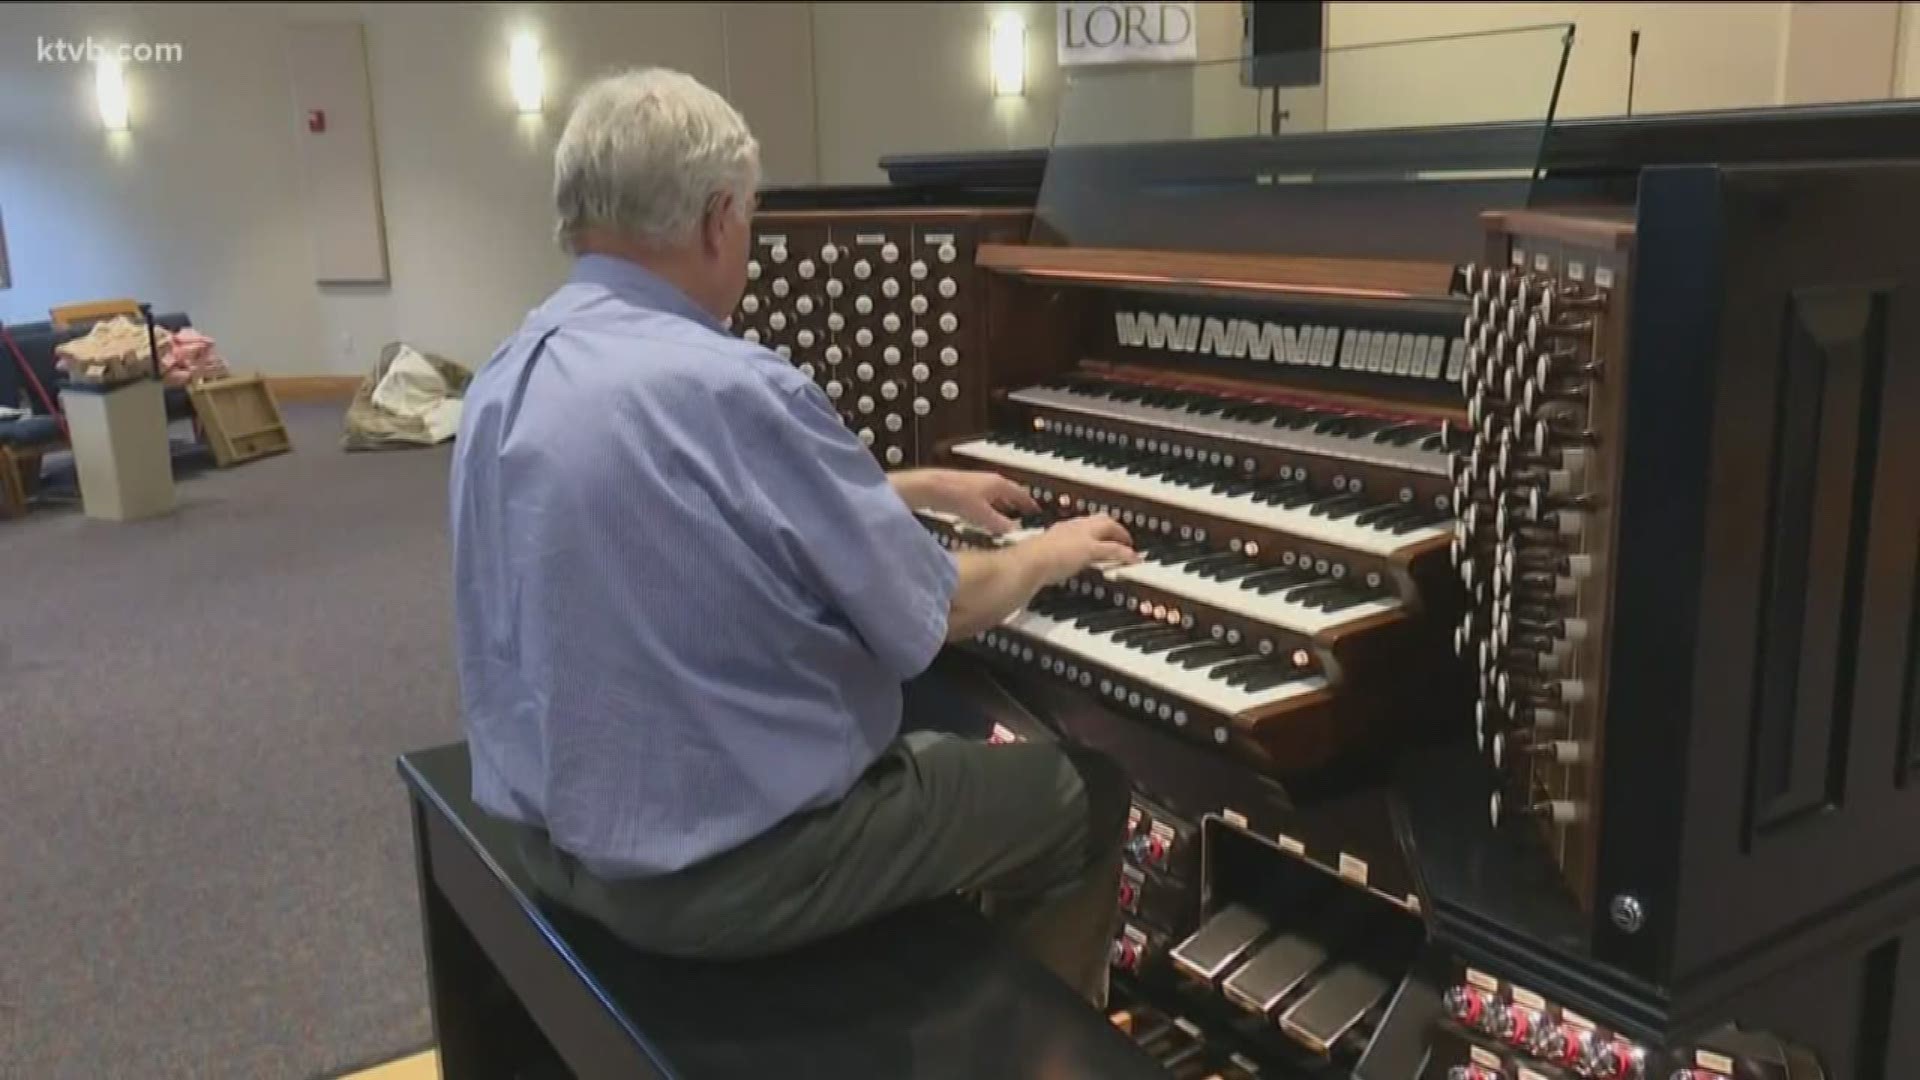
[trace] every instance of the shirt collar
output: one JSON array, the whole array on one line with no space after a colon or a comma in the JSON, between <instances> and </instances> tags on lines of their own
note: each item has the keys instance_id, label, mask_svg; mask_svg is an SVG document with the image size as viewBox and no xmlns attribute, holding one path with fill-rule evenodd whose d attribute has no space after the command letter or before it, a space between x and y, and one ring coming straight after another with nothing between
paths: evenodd
<instances>
[{"instance_id":1,"label":"shirt collar","mask_svg":"<svg viewBox=\"0 0 1920 1080\"><path fill-rule=\"evenodd\" d=\"M717 331L723 330L722 323L695 303L675 285L638 264L618 257L590 253L577 257L569 278L571 282L598 285L618 295L648 307L685 317Z\"/></svg>"}]
</instances>

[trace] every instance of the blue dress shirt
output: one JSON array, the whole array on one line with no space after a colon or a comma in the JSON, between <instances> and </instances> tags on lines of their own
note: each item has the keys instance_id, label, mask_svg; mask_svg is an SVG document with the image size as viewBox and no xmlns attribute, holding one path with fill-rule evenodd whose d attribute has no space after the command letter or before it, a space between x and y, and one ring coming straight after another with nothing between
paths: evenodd
<instances>
[{"instance_id":1,"label":"blue dress shirt","mask_svg":"<svg viewBox=\"0 0 1920 1080\"><path fill-rule=\"evenodd\" d=\"M589 255L476 375L467 393L450 481L459 679L477 803L494 814L547 830L554 844L603 878L669 873L735 847L793 814L835 802L898 734L902 682L924 670L942 644L957 567L893 491L885 475L816 385L770 351L734 337L669 283L624 260Z\"/></svg>"}]
</instances>

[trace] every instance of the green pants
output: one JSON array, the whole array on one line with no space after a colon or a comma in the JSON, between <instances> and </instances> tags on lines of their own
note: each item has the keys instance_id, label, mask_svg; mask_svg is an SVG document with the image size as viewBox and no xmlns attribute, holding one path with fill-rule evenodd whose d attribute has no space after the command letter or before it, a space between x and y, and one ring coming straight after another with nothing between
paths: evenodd
<instances>
[{"instance_id":1,"label":"green pants","mask_svg":"<svg viewBox=\"0 0 1920 1080\"><path fill-rule=\"evenodd\" d=\"M1118 767L1098 754L1044 743L995 744L918 731L898 740L836 805L792 817L749 843L688 869L657 878L613 881L596 878L534 830L526 831L521 853L536 884L552 898L595 919L638 948L666 955L717 959L742 958L779 952L837 932L906 905L954 893L977 894L989 916L1021 940L1042 962L1096 1005L1104 1005L1109 945L1116 929L1118 880L1128 803L1127 784Z\"/></svg>"}]
</instances>

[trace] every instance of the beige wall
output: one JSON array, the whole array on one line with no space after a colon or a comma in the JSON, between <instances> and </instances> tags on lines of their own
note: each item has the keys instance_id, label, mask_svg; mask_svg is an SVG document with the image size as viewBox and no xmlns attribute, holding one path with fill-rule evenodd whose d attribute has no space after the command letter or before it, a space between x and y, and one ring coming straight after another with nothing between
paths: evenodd
<instances>
[{"instance_id":1,"label":"beige wall","mask_svg":"<svg viewBox=\"0 0 1920 1080\"><path fill-rule=\"evenodd\" d=\"M1907 2L1902 4L1901 21L1901 71L1899 95L1907 97L1920 97L1920 2Z\"/></svg>"},{"instance_id":2,"label":"beige wall","mask_svg":"<svg viewBox=\"0 0 1920 1080\"><path fill-rule=\"evenodd\" d=\"M16 322L42 320L49 305L129 294L193 313L238 367L276 373L363 372L386 341L401 338L476 364L565 271L552 243L547 205L551 150L570 92L595 73L638 63L674 64L730 94L761 135L771 181L805 181L815 176L809 12L804 4L771 5L748 20L726 6L683 3L564 5L319 4L0 6L0 208L5 214L16 287L0 293L0 318ZM292 153L297 132L286 68L286 28L292 20L344 18L366 22L376 138L392 270L390 286L316 286ZM85 68L36 63L33 44L39 36L81 38L181 42L185 63L132 69L133 131L108 137L91 112L90 77ZM551 108L538 120L513 114L504 77L509 32L526 26L541 34Z\"/></svg>"}]
</instances>

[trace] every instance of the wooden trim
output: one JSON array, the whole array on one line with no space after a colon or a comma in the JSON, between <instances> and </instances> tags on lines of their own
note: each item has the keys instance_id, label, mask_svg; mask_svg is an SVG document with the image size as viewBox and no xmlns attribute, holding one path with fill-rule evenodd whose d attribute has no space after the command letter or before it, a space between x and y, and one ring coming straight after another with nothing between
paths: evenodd
<instances>
[{"instance_id":1,"label":"wooden trim","mask_svg":"<svg viewBox=\"0 0 1920 1080\"><path fill-rule=\"evenodd\" d=\"M57 306L49 309L50 322L55 329L68 329L78 324L94 322L114 316L137 317L141 314L138 301L130 299L116 299Z\"/></svg>"},{"instance_id":2,"label":"wooden trim","mask_svg":"<svg viewBox=\"0 0 1920 1080\"><path fill-rule=\"evenodd\" d=\"M319 402L352 400L363 380L362 376L338 375L334 376L268 376L265 381L277 402Z\"/></svg>"},{"instance_id":3,"label":"wooden trim","mask_svg":"<svg viewBox=\"0 0 1920 1080\"><path fill-rule=\"evenodd\" d=\"M1482 216L1484 224L1494 231L1625 252L1632 250L1636 229L1630 210L1596 207L1591 212L1515 210L1486 211Z\"/></svg>"},{"instance_id":4,"label":"wooden trim","mask_svg":"<svg viewBox=\"0 0 1920 1080\"><path fill-rule=\"evenodd\" d=\"M1453 268L1445 263L1144 250L981 244L975 256L978 266L1013 276L1094 285L1176 287L1373 300L1447 299Z\"/></svg>"},{"instance_id":5,"label":"wooden trim","mask_svg":"<svg viewBox=\"0 0 1920 1080\"><path fill-rule=\"evenodd\" d=\"M901 207L756 210L753 220L756 227L787 221L806 224L826 223L855 225L863 221L901 222L922 221L948 222L1023 223L1031 219L1033 211L1022 208L908 207Z\"/></svg>"}]
</instances>

